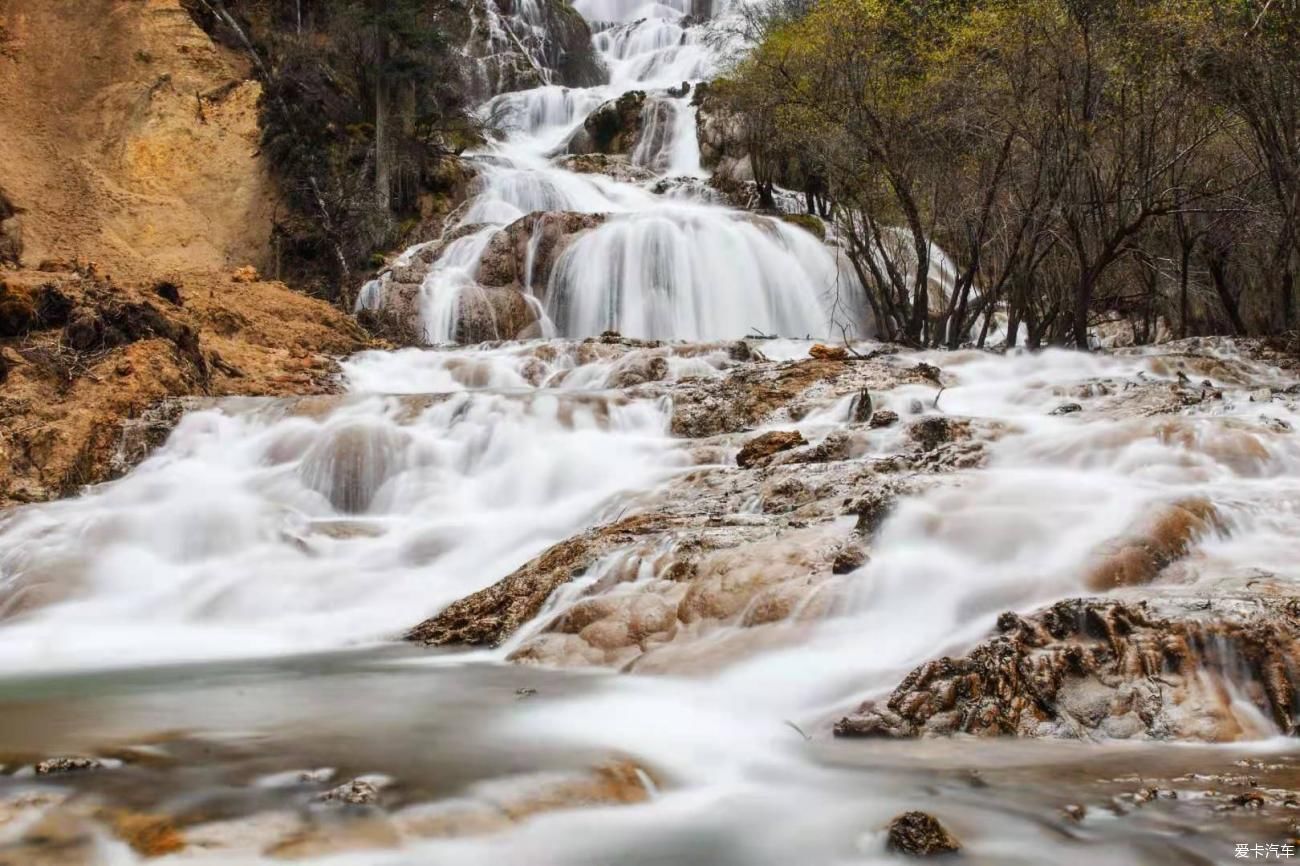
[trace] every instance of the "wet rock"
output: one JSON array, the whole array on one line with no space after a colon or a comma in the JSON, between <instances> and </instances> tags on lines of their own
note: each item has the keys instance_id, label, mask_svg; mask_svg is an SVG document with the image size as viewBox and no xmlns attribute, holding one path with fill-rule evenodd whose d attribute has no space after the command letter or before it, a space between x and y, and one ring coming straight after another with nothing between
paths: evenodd
<instances>
[{"instance_id":1,"label":"wet rock","mask_svg":"<svg viewBox=\"0 0 1300 866\"><path fill-rule=\"evenodd\" d=\"M88 757L73 756L48 759L35 765L35 775L53 775L75 773L101 769L106 765L97 759Z\"/></svg>"},{"instance_id":2,"label":"wet rock","mask_svg":"<svg viewBox=\"0 0 1300 866\"><path fill-rule=\"evenodd\" d=\"M850 436L842 431L837 431L827 435L819 444L789 452L778 458L781 463L824 463L850 459L853 451L853 442Z\"/></svg>"},{"instance_id":3,"label":"wet rock","mask_svg":"<svg viewBox=\"0 0 1300 866\"><path fill-rule=\"evenodd\" d=\"M842 361L847 359L849 354L848 349L842 346L830 346L818 343L813 345L809 351L809 356L818 360L825 360Z\"/></svg>"},{"instance_id":4,"label":"wet rock","mask_svg":"<svg viewBox=\"0 0 1300 866\"><path fill-rule=\"evenodd\" d=\"M909 437L916 442L922 451L931 452L954 437L954 426L948 418L940 416L928 416L910 425L907 431Z\"/></svg>"},{"instance_id":5,"label":"wet rock","mask_svg":"<svg viewBox=\"0 0 1300 866\"><path fill-rule=\"evenodd\" d=\"M555 545L495 584L458 601L418 625L407 633L406 640L432 646L459 644L495 646L539 613L556 588L585 573L602 553L633 541L637 537L663 527L663 521L637 515L573 537Z\"/></svg>"},{"instance_id":6,"label":"wet rock","mask_svg":"<svg viewBox=\"0 0 1300 866\"><path fill-rule=\"evenodd\" d=\"M1225 525L1213 504L1204 498L1191 498L1153 508L1133 531L1105 545L1093 554L1093 562L1085 579L1087 586L1095 590L1106 590L1122 586L1135 586L1150 583L1169 565L1187 555L1196 541L1208 533L1222 529Z\"/></svg>"},{"instance_id":7,"label":"wet rock","mask_svg":"<svg viewBox=\"0 0 1300 866\"><path fill-rule=\"evenodd\" d=\"M795 404L807 394L848 394L867 389L883 391L914 378L910 373L882 363L867 361L848 364L810 359L776 364L759 359L729 372L725 378L684 382L674 388L672 430L675 435L696 438L738 432L775 421L779 417L794 421Z\"/></svg>"},{"instance_id":8,"label":"wet rock","mask_svg":"<svg viewBox=\"0 0 1300 866\"><path fill-rule=\"evenodd\" d=\"M522 217L492 235L480 259L476 280L481 286L531 290L544 294L550 274L563 253L581 234L602 224L607 218L602 214L557 211L553 212L533 212ZM417 282L424 277L421 272L416 280L407 280Z\"/></svg>"},{"instance_id":9,"label":"wet rock","mask_svg":"<svg viewBox=\"0 0 1300 866\"><path fill-rule=\"evenodd\" d=\"M1082 822L1086 816L1087 810L1083 805L1077 804L1068 804L1061 809L1066 817L1075 822Z\"/></svg>"},{"instance_id":10,"label":"wet rock","mask_svg":"<svg viewBox=\"0 0 1300 866\"><path fill-rule=\"evenodd\" d=\"M865 538L876 531L888 515L898 494L894 488L886 485L873 488L855 500L849 508L849 513L858 515L854 532Z\"/></svg>"},{"instance_id":11,"label":"wet rock","mask_svg":"<svg viewBox=\"0 0 1300 866\"><path fill-rule=\"evenodd\" d=\"M1077 413L1082 411L1082 406L1077 403L1065 403L1052 410L1049 414L1055 416L1059 416Z\"/></svg>"},{"instance_id":12,"label":"wet rock","mask_svg":"<svg viewBox=\"0 0 1300 866\"><path fill-rule=\"evenodd\" d=\"M911 736L961 733L1047 737L1176 738L1219 742L1263 735L1233 710L1234 692L1245 695L1286 734L1296 730L1293 716L1300 645L1300 600L1276 596L1203 598L1158 596L1135 604L1102 598L1066 600L1026 617L1007 612L997 621L1000 633L961 657L932 660L913 670L884 702L869 702L835 725L836 736Z\"/></svg>"},{"instance_id":13,"label":"wet rock","mask_svg":"<svg viewBox=\"0 0 1300 866\"><path fill-rule=\"evenodd\" d=\"M869 426L874 429L891 426L899 422L899 417L897 413L891 410L883 409L874 412L870 419Z\"/></svg>"},{"instance_id":14,"label":"wet rock","mask_svg":"<svg viewBox=\"0 0 1300 866\"><path fill-rule=\"evenodd\" d=\"M365 513L382 484L397 471L410 435L386 425L355 422L329 431L307 450L298 470L306 486L321 493L338 512L349 514Z\"/></svg>"},{"instance_id":15,"label":"wet rock","mask_svg":"<svg viewBox=\"0 0 1300 866\"><path fill-rule=\"evenodd\" d=\"M936 818L927 813L919 811L909 811L891 820L887 830L887 847L891 852L911 856L924 857L954 853L960 850L960 843Z\"/></svg>"},{"instance_id":16,"label":"wet rock","mask_svg":"<svg viewBox=\"0 0 1300 866\"><path fill-rule=\"evenodd\" d=\"M799 431L771 431L749 440L742 448L737 456L737 464L742 468L750 468L758 465L777 453L805 444L807 442Z\"/></svg>"},{"instance_id":17,"label":"wet rock","mask_svg":"<svg viewBox=\"0 0 1300 866\"><path fill-rule=\"evenodd\" d=\"M166 816L120 811L115 811L106 816L115 835L129 845L136 852L147 858L159 857L178 852L186 847L185 839L172 820Z\"/></svg>"},{"instance_id":18,"label":"wet rock","mask_svg":"<svg viewBox=\"0 0 1300 866\"><path fill-rule=\"evenodd\" d=\"M838 575L848 574L863 566L869 558L864 547L859 544L851 542L844 547L835 557L832 563L832 573Z\"/></svg>"},{"instance_id":19,"label":"wet rock","mask_svg":"<svg viewBox=\"0 0 1300 866\"><path fill-rule=\"evenodd\" d=\"M526 339L540 335L538 308L523 292L513 288L477 288L462 293L457 311L453 336L454 341L461 344L472 344L494 340Z\"/></svg>"},{"instance_id":20,"label":"wet rock","mask_svg":"<svg viewBox=\"0 0 1300 866\"><path fill-rule=\"evenodd\" d=\"M355 779L321 794L316 799L321 802L358 806L378 804L380 797L379 788L373 783L360 779Z\"/></svg>"},{"instance_id":21,"label":"wet rock","mask_svg":"<svg viewBox=\"0 0 1300 866\"><path fill-rule=\"evenodd\" d=\"M941 384L941 371L937 366L922 362L917 364L913 367L913 371L920 375L924 379L935 384Z\"/></svg>"},{"instance_id":22,"label":"wet rock","mask_svg":"<svg viewBox=\"0 0 1300 866\"><path fill-rule=\"evenodd\" d=\"M627 156L619 154L590 153L570 155L557 159L557 165L579 174L600 174L622 182L640 184L653 180L658 176L652 171L642 166L632 164Z\"/></svg>"},{"instance_id":23,"label":"wet rock","mask_svg":"<svg viewBox=\"0 0 1300 866\"><path fill-rule=\"evenodd\" d=\"M628 154L634 150L642 129L642 110L646 101L645 91L633 90L599 106L587 116L582 126L569 141L568 150L570 154Z\"/></svg>"}]
</instances>

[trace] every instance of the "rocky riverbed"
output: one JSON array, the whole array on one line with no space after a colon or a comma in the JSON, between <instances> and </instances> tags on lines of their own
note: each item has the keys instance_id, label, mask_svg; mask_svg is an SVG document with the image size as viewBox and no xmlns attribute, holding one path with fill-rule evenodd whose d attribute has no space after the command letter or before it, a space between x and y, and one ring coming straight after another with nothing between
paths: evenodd
<instances>
[{"instance_id":1,"label":"rocky riverbed","mask_svg":"<svg viewBox=\"0 0 1300 866\"><path fill-rule=\"evenodd\" d=\"M8 512L5 522L4 742L0 854L16 862L129 863L143 856L230 863L343 856L346 863L403 863L426 855L469 863L543 849L557 863L675 851L680 862L868 861L952 841L974 862L1171 862L1229 857L1238 842L1284 845L1294 836L1295 555L1296 379L1292 362L1260 345L1209 339L1092 355L915 352L878 344L831 345L800 341L664 343L610 336L361 354L342 363L344 394L230 399L196 407L137 470L80 498ZM194 513L196 491L226 491ZM130 577L149 561L150 584ZM96 558L76 555L96 538Z\"/></svg>"}]
</instances>

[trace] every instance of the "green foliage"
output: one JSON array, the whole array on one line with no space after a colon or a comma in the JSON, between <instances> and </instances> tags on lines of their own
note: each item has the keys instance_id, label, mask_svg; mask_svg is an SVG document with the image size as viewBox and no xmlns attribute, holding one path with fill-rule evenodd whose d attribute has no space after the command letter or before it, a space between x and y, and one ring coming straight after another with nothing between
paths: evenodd
<instances>
[{"instance_id":1,"label":"green foliage","mask_svg":"<svg viewBox=\"0 0 1300 866\"><path fill-rule=\"evenodd\" d=\"M482 138L464 100L458 56L444 35L458 12L441 0L225 0L224 6L252 42L261 62L265 97L262 103L263 150L275 169L290 210L278 218L276 243L286 278L303 283L331 299L355 281L350 270L370 268L372 253L400 240L447 154L459 153ZM215 35L241 47L219 19L205 20L202 10L215 4L189 0L195 15Z\"/></svg>"},{"instance_id":2,"label":"green foliage","mask_svg":"<svg viewBox=\"0 0 1300 866\"><path fill-rule=\"evenodd\" d=\"M834 218L867 291L878 332L909 342L956 345L999 310L1027 328L1031 342L1084 342L1094 315L1113 310L1142 322L1139 338L1150 337L1159 318L1181 332L1294 330L1300 254L1300 17L1285 5L1258 0L820 0L794 16L783 2L755 18L761 42L715 94L747 118L756 177L777 164L781 178L819 185L834 204ZM931 272L938 246L953 264L941 278Z\"/></svg>"}]
</instances>

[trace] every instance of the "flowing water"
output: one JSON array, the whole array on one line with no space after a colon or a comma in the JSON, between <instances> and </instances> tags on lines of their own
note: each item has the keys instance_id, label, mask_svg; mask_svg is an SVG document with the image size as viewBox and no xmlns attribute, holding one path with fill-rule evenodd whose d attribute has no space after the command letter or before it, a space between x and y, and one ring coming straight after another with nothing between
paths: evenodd
<instances>
[{"instance_id":1,"label":"flowing water","mask_svg":"<svg viewBox=\"0 0 1300 866\"><path fill-rule=\"evenodd\" d=\"M755 366L729 343L755 328L793 339L753 341L772 362L807 357L810 335L830 338L843 275L833 249L786 224L555 167L549 157L597 105L629 88L659 89L712 74L718 57L679 6L596 0L576 6L592 22L613 83L587 91L548 87L496 97L492 110L514 117L514 133L482 159L483 185L460 219L474 229L446 248L422 286L421 320L432 342L445 342L490 234L534 209L612 214L569 247L551 273L530 281L552 339L361 354L345 362L341 397L229 400L187 414L162 448L126 477L69 500L0 513L0 765L0 863L141 863L92 805L93 828L62 848L23 843L70 790L93 804L184 819L190 844L158 862L267 863L289 854L267 841L294 836L296 858L330 864L835 864L889 862L881 827L908 807L940 813L976 863L1206 863L1232 860L1233 842L1272 841L1280 830L1249 810L1213 811L1209 789L1248 775L1293 790L1300 754L1246 699L1232 704L1245 741L1221 746L961 740L900 743L832 740L828 723L863 699L887 693L913 666L986 637L998 615L1086 592L1089 559L1158 505L1201 496L1216 506L1220 526L1178 563L1178 586L1208 592L1265 577L1283 586L1300 581L1300 419L1294 378L1225 344L1092 355L1072 353L901 353L887 359L899 382L872 392L875 405L913 421L936 416L969 418L988 460L918 480L874 535L868 561L842 577L837 604L814 623L702 671L655 676L517 665L505 659L600 582L602 565L552 598L545 613L498 650L416 651L395 639L457 599L489 586L550 547L589 528L667 507L695 474L734 479L737 436L712 437L708 455L671 431L681 395ZM509 807L517 791L614 761L638 767L639 803ZM689 104L658 94L647 104L656 144L633 159L661 174L700 174ZM321 837L317 779L392 778L389 814ZM856 392L812 391L799 416L782 419L815 443L847 427ZM81 776L34 778L31 763L61 754L117 755L124 764ZM858 428L859 462L886 462L909 447L902 427ZM484 803L496 818L472 833L431 832L427 809L459 809L481 822ZM1171 408L1154 404L1187 377L1221 396ZM685 341L631 349L577 339L614 328L629 336ZM921 361L942 367L945 387L901 376ZM616 591L654 594L664 583L646 572ZM766 519L758 502L716 517L741 523ZM736 622L722 622L687 653L738 633ZM12 805L36 791L55 799L12 818ZM814 529L847 537L852 517ZM1082 822L1062 816L1068 803L1089 805ZM1154 780L1180 797L1143 796ZM772 532L803 539L793 519Z\"/></svg>"}]
</instances>

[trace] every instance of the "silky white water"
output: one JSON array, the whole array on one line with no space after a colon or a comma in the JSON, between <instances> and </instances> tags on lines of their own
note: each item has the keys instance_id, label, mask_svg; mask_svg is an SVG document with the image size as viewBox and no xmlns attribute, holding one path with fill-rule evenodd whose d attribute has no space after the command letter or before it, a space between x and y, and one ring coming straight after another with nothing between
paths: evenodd
<instances>
[{"instance_id":1,"label":"silky white water","mask_svg":"<svg viewBox=\"0 0 1300 866\"><path fill-rule=\"evenodd\" d=\"M852 270L836 249L779 220L742 213L713 204L713 191L673 182L671 196L651 191L657 180L636 183L569 171L554 162L593 110L631 90L645 92L639 137L629 156L630 163L663 178L702 178L695 109L687 97L668 95L667 88L698 82L716 74L729 52L727 12L718 23L682 22L690 6L609 2L577 3L576 8L597 28L592 42L609 70L610 84L589 88L542 87L494 96L480 114L503 131L504 138L471 157L479 171L471 199L445 231L464 236L442 249L420 289L418 326L429 344L455 342L460 311L473 292L479 261L494 232L535 211L568 211L609 215L604 224L583 232L548 273L536 273L521 289L541 299L541 333L580 338L615 329L626 336L659 339L735 339L755 332L790 337L838 334L841 324L860 337L864 334L861 293ZM365 286L358 298L358 308L383 307L391 277Z\"/></svg>"},{"instance_id":2,"label":"silky white water","mask_svg":"<svg viewBox=\"0 0 1300 866\"><path fill-rule=\"evenodd\" d=\"M627 358L593 359L580 343L532 343L489 348L365 353L345 365L350 396L293 401L238 400L187 416L162 450L125 478L75 499L11 512L0 526L0 583L7 605L0 629L0 667L9 674L348 648L387 641L451 601L502 577L550 544L639 507L640 497L690 470L683 443L667 434L674 382L689 377L719 378L733 365L726 347L669 351L664 398L614 387ZM1265 570L1284 582L1300 580L1300 442L1286 427L1300 422L1289 400L1251 401L1260 388L1294 385L1270 368L1225 356L1224 399L1153 417L1115 407L1127 385L1175 379L1159 351L1104 357L1054 351L1036 354L924 353L895 357L898 364L941 363L949 386L904 385L874 394L878 409L968 417L990 429L988 466L946 475L900 502L872 541L870 562L849 577L847 601L798 642L694 679L625 677L583 697L518 706L482 726L475 736L530 743L535 751L589 749L632 756L672 782L655 803L579 816L550 815L482 840L410 841L394 852L339 855L339 863L485 862L530 851L531 862L580 863L639 842L669 846L699 831L727 839L725 861L773 862L799 854L814 863L840 862L845 828L900 807L900 796L852 794L807 760L787 721L816 732L829 716L893 686L915 663L978 641L1003 609L1026 609L1083 591L1089 555L1156 504L1201 494L1215 501L1229 529L1198 541L1181 579L1190 586L1239 581ZM830 397L798 424L812 442L843 425L849 403ZM898 431L872 431L869 456L886 456L905 447ZM772 358L803 356L809 343L768 341L759 345ZM883 842L868 835L856 841L855 858L879 856ZM764 824L791 809L807 817L783 831ZM1099 379L1113 384L1109 396L1078 396ZM1082 404L1080 414L1049 415L1066 400ZM454 656L429 658L438 667L462 663Z\"/></svg>"},{"instance_id":3,"label":"silky white water","mask_svg":"<svg viewBox=\"0 0 1300 866\"><path fill-rule=\"evenodd\" d=\"M865 778L822 759L799 734L809 731L824 745L828 720L893 687L917 663L966 649L989 634L997 615L1085 593L1090 558L1159 505L1201 496L1215 504L1224 528L1199 539L1179 565L1178 584L1194 590L1241 586L1258 576L1300 582L1300 418L1292 379L1222 343L1218 367L1186 373L1224 397L1157 413L1128 395L1179 382L1179 357L1159 348L1129 354L921 352L893 356L900 371L922 361L942 368L946 385L905 385L872 393L876 408L897 411L899 426L864 431L867 461L907 451L906 425L929 415L969 419L988 453L984 466L928 476L896 503L829 614L787 641L697 676L583 676L583 689L553 698L539 673L539 699L514 700L463 727L428 736L419 722L456 711L468 687L508 668L503 657L543 622L534 622L502 649L408 657L381 666L420 678L427 692L359 682L341 697L299 698L269 661L259 705L228 696L218 711L186 723L224 738L283 723L290 736L359 720L358 742L397 750L393 770L466 747L626 758L653 769L664 784L648 804L540 814L500 832L450 841L405 836L388 849L315 854L313 862L359 866L441 863L851 864L887 861L879 826L904 808L942 803L977 863L1188 862L1181 848L1167 858L1122 833L1085 848L1032 813L1028 796L973 794L938 771L918 781L875 766ZM161 449L124 478L68 500L0 514L0 680L92 671L225 659L263 659L392 645L406 630L472 592L492 585L556 543L627 515L647 512L689 472L736 472L734 450L756 430L716 442L716 460L669 432L680 390L735 372L732 346L681 344L606 353L576 340L552 340L365 353L344 362L342 397L227 401L187 415ZM658 91L713 74L718 58L697 25L682 26L690 4L581 0L611 74L610 85L578 91L553 85L495 97L484 109L509 131L503 142L477 156L481 182L420 290L421 324L430 343L448 342L491 235L533 210L610 214L607 222L579 236L544 275L529 267L525 282L552 334L575 339L604 332L681 341L733 340L755 330L791 339L751 342L773 362L807 357L811 336L836 337L834 315L854 317L853 286L833 250L796 226L707 204L683 181L684 199L655 194L650 186L559 169L552 159L595 107L633 87L647 90L658 131L633 161L661 175L701 175L689 104ZM854 395L812 391L795 426L814 444L846 426ZM270 863L262 853L190 850L159 862ZM544 619L562 612L603 575L595 568L552 597ZM141 863L123 843L104 839L97 864ZM1242 701L1242 723L1265 739L1275 732ZM995 763L1032 765L1037 753L1006 750ZM362 292L363 307L383 305L384 283ZM871 764L875 753L843 750L837 760ZM168 714L143 715L160 730L180 724ZM664 365L653 378L641 373L653 357ZM1171 852L1175 833L1150 831ZM1082 411L1051 415L1068 402Z\"/></svg>"}]
</instances>

